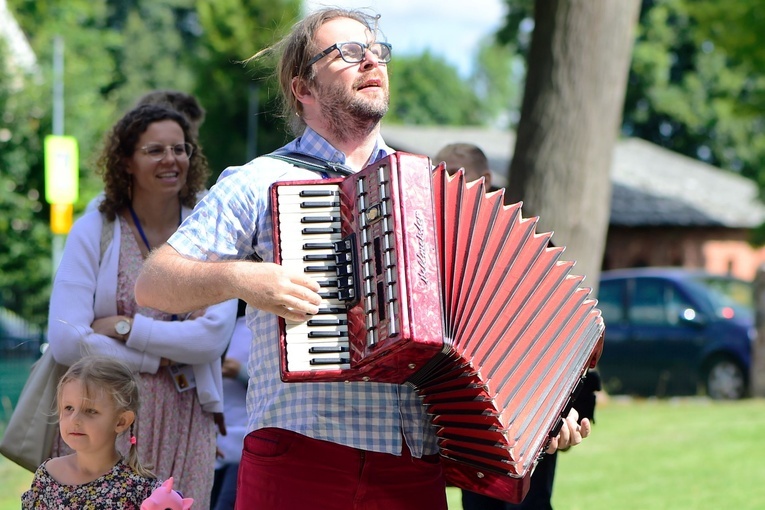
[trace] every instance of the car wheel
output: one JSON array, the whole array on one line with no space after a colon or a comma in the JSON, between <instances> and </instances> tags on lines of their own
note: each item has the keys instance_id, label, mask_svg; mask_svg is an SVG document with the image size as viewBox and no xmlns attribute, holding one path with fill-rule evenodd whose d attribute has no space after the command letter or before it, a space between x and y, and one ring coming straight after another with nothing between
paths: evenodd
<instances>
[{"instance_id":1,"label":"car wheel","mask_svg":"<svg viewBox=\"0 0 765 510\"><path fill-rule=\"evenodd\" d=\"M743 369L739 364L729 358L720 357L712 360L708 363L704 376L704 380L707 394L711 399L730 400L741 399L746 395L747 379Z\"/></svg>"}]
</instances>

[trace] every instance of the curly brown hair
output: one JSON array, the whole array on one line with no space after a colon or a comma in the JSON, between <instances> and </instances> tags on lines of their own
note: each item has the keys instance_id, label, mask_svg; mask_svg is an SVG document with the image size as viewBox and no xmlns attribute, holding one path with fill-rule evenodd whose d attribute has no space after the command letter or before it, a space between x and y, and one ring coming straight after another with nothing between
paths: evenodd
<instances>
[{"instance_id":1,"label":"curly brown hair","mask_svg":"<svg viewBox=\"0 0 765 510\"><path fill-rule=\"evenodd\" d=\"M206 157L193 134L188 121L181 113L163 106L148 104L138 106L129 111L114 125L105 138L103 151L98 159L98 173L102 175L105 184L104 191L105 196L98 208L110 221L114 221L118 212L131 204L132 186L132 176L127 172L128 162L135 152L138 140L151 124L166 120L173 120L183 129L185 141L194 147L190 160L186 183L178 195L182 206L195 207L198 193L204 190L210 173Z\"/></svg>"}]
</instances>

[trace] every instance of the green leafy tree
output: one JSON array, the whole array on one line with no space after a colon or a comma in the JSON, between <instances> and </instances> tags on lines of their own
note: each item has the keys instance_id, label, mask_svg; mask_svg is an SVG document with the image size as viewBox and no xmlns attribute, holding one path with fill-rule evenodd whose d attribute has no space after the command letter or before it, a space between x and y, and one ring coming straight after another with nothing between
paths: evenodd
<instances>
[{"instance_id":1,"label":"green leafy tree","mask_svg":"<svg viewBox=\"0 0 765 510\"><path fill-rule=\"evenodd\" d=\"M47 297L51 280L50 264L51 240L47 224L40 221L40 217L48 213L42 194L44 189L42 166L42 135L41 122L45 112L38 106L42 88L38 86L36 77L19 68L11 68L8 64L8 51L4 40L0 39L0 125L0 240L0 305L16 312L35 324L44 325L47 313ZM18 93L22 88L26 90L25 94Z\"/></svg>"},{"instance_id":2,"label":"green leafy tree","mask_svg":"<svg viewBox=\"0 0 765 510\"><path fill-rule=\"evenodd\" d=\"M42 137L52 132L54 39L62 38L64 50L64 134L77 137L80 153L80 202L74 206L77 215L102 188L102 180L96 173L95 161L106 131L143 94L154 89L174 89L196 93L209 114L201 132L203 145L212 153L211 166L219 170L229 164L245 161L248 84L265 76L266 69L252 66L245 70L239 62L273 41L281 29L292 24L299 14L300 0L52 0L44 2L33 0L14 0L8 5L29 39L39 63L39 74L11 95L3 81L2 133L12 132L10 140L0 140L2 147L0 174L2 202L0 233L9 232L8 243L0 243L0 277L3 281L0 299L10 308L26 317L45 318L51 273L51 241L48 206L43 199ZM261 138L272 141L284 135L271 115L259 114ZM270 89L263 85L261 105L269 108Z\"/></svg>"},{"instance_id":3,"label":"green leafy tree","mask_svg":"<svg viewBox=\"0 0 765 510\"><path fill-rule=\"evenodd\" d=\"M389 65L391 105L385 121L397 123L420 125L479 125L484 124L483 107L478 97L465 80L460 77L457 69L441 58L426 51L419 56L396 56Z\"/></svg>"},{"instance_id":4,"label":"green leafy tree","mask_svg":"<svg viewBox=\"0 0 765 510\"><path fill-rule=\"evenodd\" d=\"M624 132L629 135L641 137L673 150L724 168L742 173L750 177L756 177L763 158L763 130L759 114L752 111L752 95L762 86L748 70L731 58L725 49L718 46L709 27L712 20L703 21L697 14L701 12L695 3L682 0L644 1L625 107ZM736 30L737 35L748 40L748 35Z\"/></svg>"},{"instance_id":5,"label":"green leafy tree","mask_svg":"<svg viewBox=\"0 0 765 510\"><path fill-rule=\"evenodd\" d=\"M522 88L524 73L524 59L514 49L507 45L498 44L495 38L485 40L481 43L475 68L470 77L469 82L481 105L483 118L487 123L503 129L517 124L522 94Z\"/></svg>"},{"instance_id":6,"label":"green leafy tree","mask_svg":"<svg viewBox=\"0 0 765 510\"><path fill-rule=\"evenodd\" d=\"M228 165L240 164L257 155L269 152L282 145L287 137L282 120L277 116L279 94L273 73L275 62L267 61L252 62L246 65L242 63L254 54L276 42L300 16L301 0L197 0L197 17L200 29L199 49L193 57L197 80L194 91L206 109L207 114L201 137L212 169L215 176Z\"/></svg>"}]
</instances>

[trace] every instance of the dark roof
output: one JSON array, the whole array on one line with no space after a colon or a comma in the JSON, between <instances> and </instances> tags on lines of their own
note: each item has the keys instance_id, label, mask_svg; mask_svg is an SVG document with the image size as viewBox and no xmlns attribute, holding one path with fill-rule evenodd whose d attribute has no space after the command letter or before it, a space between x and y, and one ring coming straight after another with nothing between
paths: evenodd
<instances>
[{"instance_id":1,"label":"dark roof","mask_svg":"<svg viewBox=\"0 0 765 510\"><path fill-rule=\"evenodd\" d=\"M613 189L611 211L611 225L626 226L666 226L752 228L765 222L765 204L759 199L756 183L730 171L725 171L691 158L673 152L641 139L630 138L618 141L614 151L611 173ZM474 143L483 149L489 160L493 175L493 184L501 187L506 185L506 173L509 166L515 138L514 132L473 127L404 126L383 125L382 133L387 143L395 149L433 156L446 144L456 142Z\"/></svg>"},{"instance_id":2,"label":"dark roof","mask_svg":"<svg viewBox=\"0 0 765 510\"><path fill-rule=\"evenodd\" d=\"M668 226L672 224L680 226L723 226L722 222L692 205L677 199L659 196L618 183L613 183L610 222L612 226L636 227L643 226Z\"/></svg>"}]
</instances>

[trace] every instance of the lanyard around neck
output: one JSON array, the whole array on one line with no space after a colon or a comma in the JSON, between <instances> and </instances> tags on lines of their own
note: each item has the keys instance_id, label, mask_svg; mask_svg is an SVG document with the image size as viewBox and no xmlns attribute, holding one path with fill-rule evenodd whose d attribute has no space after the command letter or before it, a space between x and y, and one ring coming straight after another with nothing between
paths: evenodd
<instances>
[{"instance_id":1,"label":"lanyard around neck","mask_svg":"<svg viewBox=\"0 0 765 510\"><path fill-rule=\"evenodd\" d=\"M151 251L150 245L139 220L131 204L129 204L128 207L133 220L141 238L149 251ZM171 319L172 321L176 321L178 318L177 314L172 314ZM181 213L179 213L179 226L181 221Z\"/></svg>"},{"instance_id":2,"label":"lanyard around neck","mask_svg":"<svg viewBox=\"0 0 765 510\"><path fill-rule=\"evenodd\" d=\"M145 234L141 224L133 208L132 209L132 204L129 204L128 207L132 218L140 236L148 250L151 251L151 247ZM181 215L179 212L179 226L181 222Z\"/></svg>"}]
</instances>

